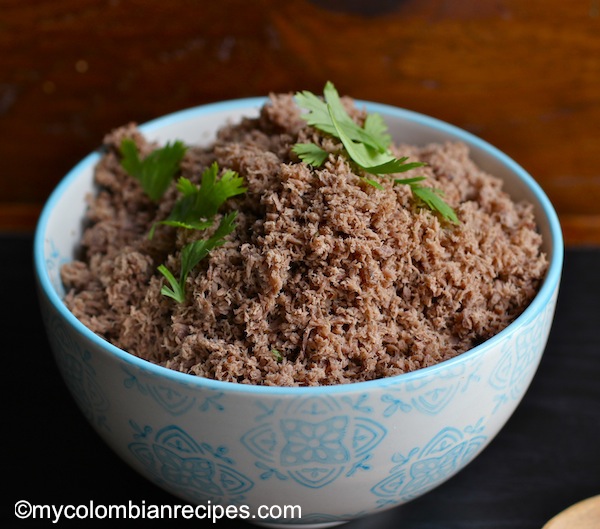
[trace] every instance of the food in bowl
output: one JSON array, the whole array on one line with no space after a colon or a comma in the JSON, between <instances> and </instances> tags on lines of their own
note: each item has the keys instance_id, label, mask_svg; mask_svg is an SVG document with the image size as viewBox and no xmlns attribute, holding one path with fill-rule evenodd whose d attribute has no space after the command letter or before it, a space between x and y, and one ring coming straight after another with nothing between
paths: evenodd
<instances>
[{"instance_id":1,"label":"food in bowl","mask_svg":"<svg viewBox=\"0 0 600 529\"><path fill-rule=\"evenodd\" d=\"M35 275L39 288L41 312L59 371L86 419L119 457L157 486L190 503L247 506L251 521L327 527L406 503L442 484L472 461L493 440L523 397L542 357L554 314L563 262L563 241L557 215L542 189L525 170L498 149L463 130L422 114L372 102L360 102L368 111L382 114L396 143L422 147L434 143L465 143L477 167L502 179L503 187L514 200L531 202L549 266L536 296L523 312L502 331L469 350L443 362L395 376L346 384L293 387L225 382L170 369L124 351L90 330L64 305L65 288L59 273L63 264L73 262L79 253L88 206L85 199L96 195L95 171L103 152L92 152L69 172L49 197L40 217L34 238ZM262 97L210 104L178 112L141 125L138 130L151 142L161 146L179 138L187 144L210 147L219 129L246 118L255 119L266 102ZM261 506L282 506L292 504L301 506L301 519L259 519ZM94 476L90 479L110 479L110 467L104 476ZM176 263L166 263L168 269L177 274Z\"/></svg>"},{"instance_id":2,"label":"food in bowl","mask_svg":"<svg viewBox=\"0 0 600 529\"><path fill-rule=\"evenodd\" d=\"M466 144L458 142L431 143L424 146L390 145L387 153L407 164L393 167L404 172L374 177L355 163L340 139L313 126L296 102L301 95L273 95L257 116L223 126L211 146L189 146L173 165L176 170L160 196L149 197L131 165L161 153L157 145L147 141L134 124L120 128L105 137L105 151L94 172L98 192L90 199L79 259L62 266L62 278L67 289L65 304L86 326L121 349L170 369L223 381L282 386L332 385L389 377L436 364L467 351L504 329L532 302L548 266L531 203L513 201L498 178L479 168L470 158ZM174 289L187 244L213 240L227 222L228 230L183 279L179 301L166 285L169 271ZM222 208L212 207L213 221L191 206L182 182L199 195L204 181L214 189L222 182ZM367 131L369 115L345 98L345 116ZM320 163L302 161L297 145L311 145L325 153ZM448 209L430 209L414 189L439 190L434 197ZM337 94L329 84L324 93L335 103ZM185 212L187 221L173 220L173 212Z\"/></svg>"}]
</instances>

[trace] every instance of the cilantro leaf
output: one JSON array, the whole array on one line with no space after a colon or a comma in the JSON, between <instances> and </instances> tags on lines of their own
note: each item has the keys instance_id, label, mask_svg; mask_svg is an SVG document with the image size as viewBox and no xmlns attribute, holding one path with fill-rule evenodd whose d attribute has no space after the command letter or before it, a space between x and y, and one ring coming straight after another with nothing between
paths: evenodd
<instances>
[{"instance_id":1,"label":"cilantro leaf","mask_svg":"<svg viewBox=\"0 0 600 529\"><path fill-rule=\"evenodd\" d=\"M208 218L216 214L220 206L230 198L237 195L245 193L247 189L243 185L243 178L239 176L237 172L230 170L225 171L221 178L217 180L218 170L218 166L216 162L203 172L201 183L198 189L193 193L197 196L195 205L200 215Z\"/></svg>"},{"instance_id":2,"label":"cilantro leaf","mask_svg":"<svg viewBox=\"0 0 600 529\"><path fill-rule=\"evenodd\" d=\"M308 91L304 91L296 93L295 98L297 105L301 108L307 109L309 111L301 117L306 121L308 125L312 126L328 134L335 134L335 130L329 119L327 107L325 102L313 93Z\"/></svg>"},{"instance_id":3,"label":"cilantro leaf","mask_svg":"<svg viewBox=\"0 0 600 529\"><path fill-rule=\"evenodd\" d=\"M183 197L176 203L168 218L159 223L187 229L203 230L213 225L214 217L222 204L229 198L243 193L247 190L243 185L243 180L235 171L229 170L225 171L221 177L217 178L219 170L216 161L203 172L200 185L196 185L186 178L180 177L177 183L177 188ZM212 249L221 245L225 242L225 237L235 229L234 221L238 212L233 212L224 216L215 232L210 238L197 240L185 246L181 253L181 268L179 278L175 278L172 272L164 265L158 266L158 271L165 277L169 284L162 287L161 293L180 303L185 302L185 284L190 271L203 259L207 256ZM152 236L154 228L150 231Z\"/></svg>"},{"instance_id":4,"label":"cilantro leaf","mask_svg":"<svg viewBox=\"0 0 600 529\"><path fill-rule=\"evenodd\" d=\"M340 140L349 159L364 172L373 175L391 175L408 171L426 165L420 162L407 162L407 157L396 158L389 149L391 139L383 118L378 114L368 114L362 127L355 122L346 111L337 91L331 82L326 82L322 99L308 91L299 92L295 95L298 106L308 111L301 116L309 125ZM459 223L456 213L443 199L439 191L417 184L425 178L421 176L407 179L394 179L394 185L404 184L410 186L414 196L421 200L426 206L452 223ZM303 162L316 167L322 166L328 154L316 145L297 143L293 148ZM382 185L374 179L364 175L360 177L363 182L382 190Z\"/></svg>"},{"instance_id":5,"label":"cilantro leaf","mask_svg":"<svg viewBox=\"0 0 600 529\"><path fill-rule=\"evenodd\" d=\"M435 189L418 185L410 185L411 189L414 195L416 196L432 210L438 212L442 217L455 224L459 224L459 220L454 210L442 199L440 190Z\"/></svg>"},{"instance_id":6,"label":"cilantro leaf","mask_svg":"<svg viewBox=\"0 0 600 529\"><path fill-rule=\"evenodd\" d=\"M226 236L235 230L235 225L234 221L238 212L232 212L223 217L216 231L210 238L197 240L187 245L182 249L181 256L180 274L177 280L173 274L165 265L159 265L158 270L167 280L170 286L164 285L161 289L162 294L171 298L180 303L185 302L185 286L187 278L191 270L203 259L208 255L211 250L224 244Z\"/></svg>"},{"instance_id":7,"label":"cilantro leaf","mask_svg":"<svg viewBox=\"0 0 600 529\"><path fill-rule=\"evenodd\" d=\"M204 230L213 224L213 218L222 204L231 197L244 193L246 189L243 185L243 179L234 171L228 170L217 180L218 166L216 162L203 172L201 182L198 187L186 178L180 177L177 183L177 188L183 197L177 201L167 219L159 222L160 224L189 229ZM154 225L150 233L150 239L155 229Z\"/></svg>"},{"instance_id":8,"label":"cilantro leaf","mask_svg":"<svg viewBox=\"0 0 600 529\"><path fill-rule=\"evenodd\" d=\"M143 159L140 159L137 147L134 141L128 137L121 141L120 149L122 157L121 164L125 171L139 181L145 193L155 202L160 199L179 170L181 161L186 151L185 145L180 141L168 143L163 147L153 151Z\"/></svg>"},{"instance_id":9,"label":"cilantro leaf","mask_svg":"<svg viewBox=\"0 0 600 529\"><path fill-rule=\"evenodd\" d=\"M159 223L187 229L203 230L213 225L214 217L219 209L227 199L246 192L242 179L237 172L230 170L225 171L222 176L218 178L219 167L216 161L203 172L200 185L196 185L186 178L180 177L177 183L177 188L183 197L176 203L168 218ZM158 266L158 270L166 279L169 285L163 285L160 292L180 303L185 302L185 284L190 271L216 247L221 246L225 241L225 237L235 229L235 219L238 212L233 212L224 216L215 232L210 238L197 240L185 246L181 253L181 271L178 279L165 265ZM152 236L154 226L151 231Z\"/></svg>"},{"instance_id":10,"label":"cilantro leaf","mask_svg":"<svg viewBox=\"0 0 600 529\"><path fill-rule=\"evenodd\" d=\"M356 164L367 172L373 174L388 174L400 172L406 169L403 168L405 158L401 159L397 159L388 152L378 152L368 145L363 143L353 141L346 133L344 129L338 122L334 115L333 109L328 105L330 113L330 117L339 138L350 157Z\"/></svg>"},{"instance_id":11,"label":"cilantro leaf","mask_svg":"<svg viewBox=\"0 0 600 529\"><path fill-rule=\"evenodd\" d=\"M292 151L296 153L300 158L304 162L315 167L320 167L328 157L329 153L317 145L310 143L297 143L292 147Z\"/></svg>"},{"instance_id":12,"label":"cilantro leaf","mask_svg":"<svg viewBox=\"0 0 600 529\"><path fill-rule=\"evenodd\" d=\"M384 186L377 181L377 180L363 176L359 176L360 180L367 184L380 190L384 190Z\"/></svg>"},{"instance_id":13,"label":"cilantro leaf","mask_svg":"<svg viewBox=\"0 0 600 529\"><path fill-rule=\"evenodd\" d=\"M396 179L394 180L394 184L402 184L411 186L412 185L425 180L427 179L423 176L416 176L418 177L400 179Z\"/></svg>"},{"instance_id":14,"label":"cilantro leaf","mask_svg":"<svg viewBox=\"0 0 600 529\"><path fill-rule=\"evenodd\" d=\"M295 95L298 106L309 111L301 116L308 124L328 134L338 137L336 127L331 118L332 113L337 121L343 128L347 136L354 141L362 142L379 152L385 152L391 140L389 135L381 133L381 128L379 124L384 122L381 117L379 122L372 118L368 129L360 126L349 116L345 109L337 91L331 82L327 82L324 89L324 100L307 91L300 92Z\"/></svg>"},{"instance_id":15,"label":"cilantro leaf","mask_svg":"<svg viewBox=\"0 0 600 529\"><path fill-rule=\"evenodd\" d=\"M372 137L378 137L381 144L387 147L392 144L392 139L387 130L387 126L381 115L376 113L371 113L366 116L364 124L364 130L369 133Z\"/></svg>"}]
</instances>

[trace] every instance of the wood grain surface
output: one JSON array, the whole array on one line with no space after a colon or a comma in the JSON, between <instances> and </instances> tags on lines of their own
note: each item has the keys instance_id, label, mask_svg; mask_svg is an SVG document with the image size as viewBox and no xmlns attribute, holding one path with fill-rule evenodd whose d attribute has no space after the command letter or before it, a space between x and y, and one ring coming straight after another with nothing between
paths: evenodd
<instances>
[{"instance_id":1,"label":"wood grain surface","mask_svg":"<svg viewBox=\"0 0 600 529\"><path fill-rule=\"evenodd\" d=\"M600 245L600 0L366 0L291 0L285 1L245 0L0 0L0 231L32 231L43 203L63 175L80 159L98 146L106 132L129 121L143 122L163 114L212 101L303 89L321 91L326 80L332 80L341 93L424 112L477 134L514 158L541 184L558 211L568 245Z\"/></svg>"}]
</instances>

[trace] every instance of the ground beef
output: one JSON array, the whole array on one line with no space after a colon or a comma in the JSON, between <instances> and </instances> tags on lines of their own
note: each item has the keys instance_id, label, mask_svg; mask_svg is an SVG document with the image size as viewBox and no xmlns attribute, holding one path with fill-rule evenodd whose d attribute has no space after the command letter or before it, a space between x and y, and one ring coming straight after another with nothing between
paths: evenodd
<instances>
[{"instance_id":1,"label":"ground beef","mask_svg":"<svg viewBox=\"0 0 600 529\"><path fill-rule=\"evenodd\" d=\"M427 184L440 189L461 220L459 226L445 222L413 199L409 187L385 181L383 190L364 184L341 155L334 154L339 145L306 126L290 95L272 95L258 117L224 127L210 148L190 147L183 161L181 174L196 182L211 163L240 172L249 191L228 201L223 212L238 210L236 230L190 273L187 283L187 300L180 305L159 292L165 280L155 269L162 263L178 274L180 249L199 233L160 225L151 241L147 235L154 222L166 218L178 196L174 184L160 205L153 204L120 166L118 147L123 137L133 138L144 155L157 146L148 143L133 124L114 131L105 138L105 152L95 171L98 194L89 198L88 225L81 241L82 255L62 269L68 308L91 330L119 347L146 360L180 371L217 380L262 385L291 386L329 385L376 379L405 373L452 358L495 335L517 317L535 296L547 267L530 203L514 203L502 189L502 181L481 171L470 159L467 147L460 143L394 147L396 155L426 162L427 166L401 176L425 175ZM290 148L297 141L315 141L332 153L327 164L316 170L299 161ZM355 120L365 117L345 99Z\"/></svg>"}]
</instances>

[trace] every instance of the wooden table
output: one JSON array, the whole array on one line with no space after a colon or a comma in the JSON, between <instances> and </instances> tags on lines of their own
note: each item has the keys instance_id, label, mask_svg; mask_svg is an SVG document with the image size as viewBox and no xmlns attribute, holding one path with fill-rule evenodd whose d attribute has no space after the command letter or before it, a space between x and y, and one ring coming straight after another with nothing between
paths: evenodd
<instances>
[{"instance_id":1,"label":"wooden table","mask_svg":"<svg viewBox=\"0 0 600 529\"><path fill-rule=\"evenodd\" d=\"M105 132L130 121L142 122L169 112L217 100L308 89L319 93L327 79L333 81L341 92L359 98L396 105L437 117L473 132L509 154L539 181L558 211L568 246L600 244L600 0L497 0L488 2L427 0L289 0L285 2L262 0L221 0L217 2L190 0L27 0L0 0L0 231L32 231L45 198L69 168L100 143Z\"/></svg>"}]
</instances>

